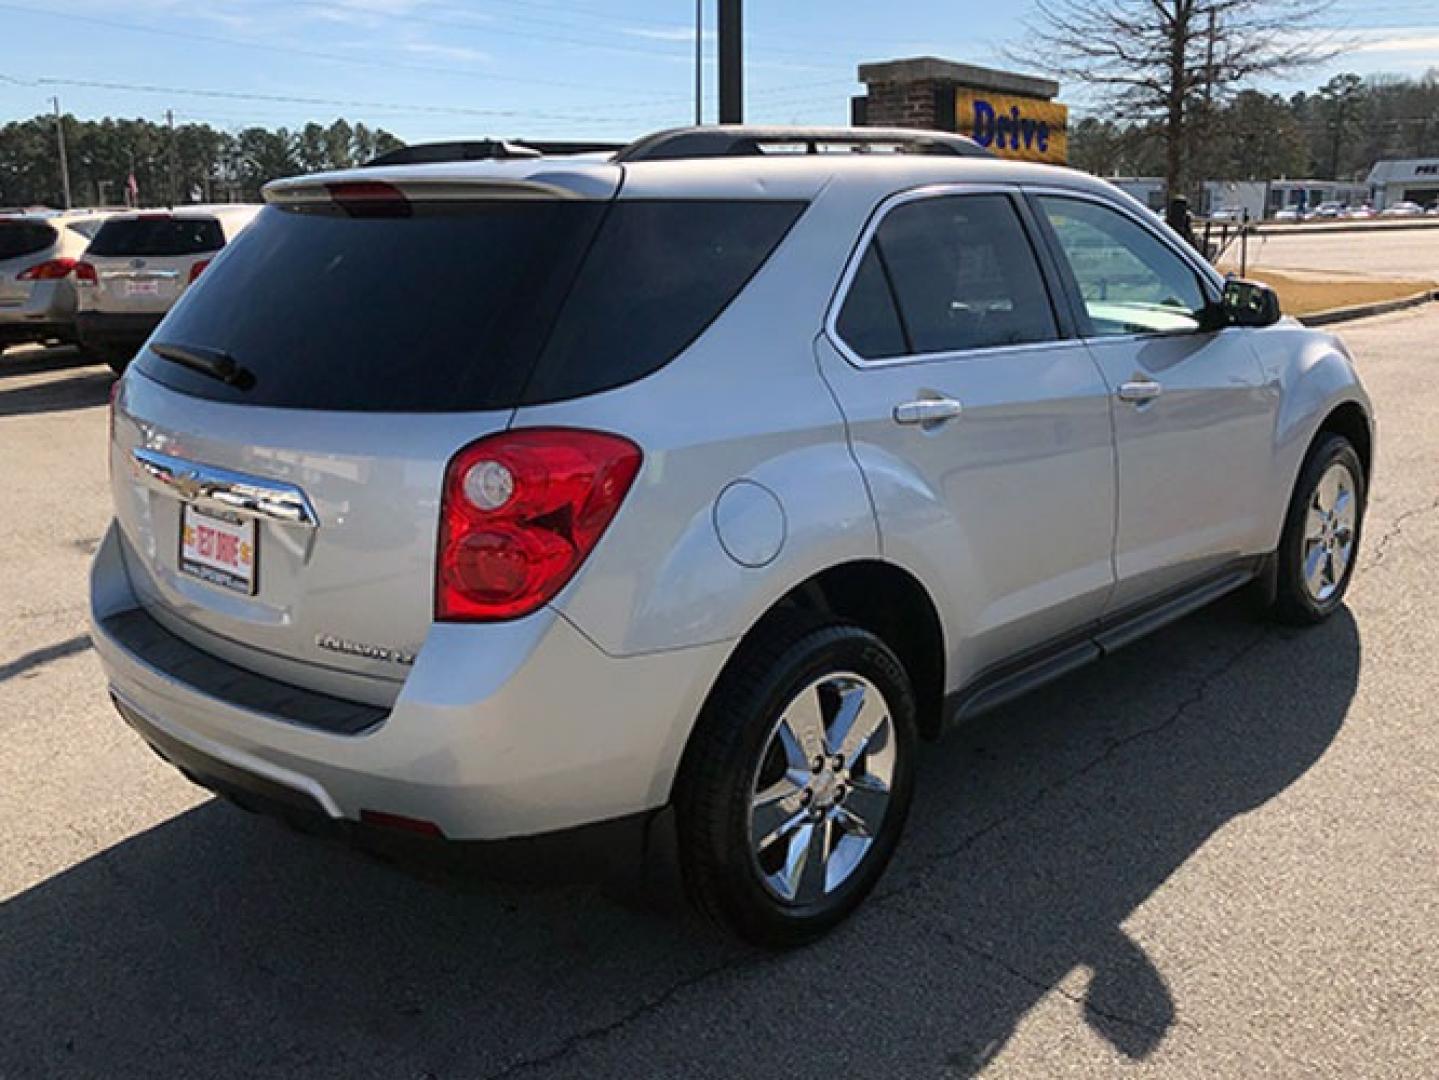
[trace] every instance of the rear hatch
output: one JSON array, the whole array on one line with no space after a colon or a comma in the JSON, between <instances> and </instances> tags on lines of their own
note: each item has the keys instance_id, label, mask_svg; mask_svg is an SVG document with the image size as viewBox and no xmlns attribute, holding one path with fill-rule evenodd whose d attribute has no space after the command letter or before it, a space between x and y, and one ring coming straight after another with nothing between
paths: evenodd
<instances>
[{"instance_id":1,"label":"rear hatch","mask_svg":"<svg viewBox=\"0 0 1439 1080\"><path fill-rule=\"evenodd\" d=\"M116 404L112 475L128 570L142 602L170 631L237 664L304 686L382 705L393 699L432 620L439 503L445 467L458 448L507 426L551 325L618 182L618 168L593 165L575 183L581 191L506 174L468 192L447 187L430 198L371 198L396 191L368 180L347 188L292 184L229 246L163 321L126 376ZM221 355L244 376L226 381L192 364Z\"/></svg>"},{"instance_id":2,"label":"rear hatch","mask_svg":"<svg viewBox=\"0 0 1439 1080\"><path fill-rule=\"evenodd\" d=\"M271 185L269 207L231 243L163 321L125 376L117 403L112 476L132 580L156 619L201 648L290 683L380 704L394 697L435 616L437 551L447 466L465 446L508 427L519 407L589 395L643 377L685 350L742 289L802 212L804 202L754 199L618 199L619 166L540 162L396 167ZM581 467L573 455L526 487L547 458L532 446L509 458L517 506L545 515L524 526L496 526L456 559L478 559L501 576L516 544L548 544L560 533L595 541L593 503L548 504L551 498L575 499ZM591 495L608 499L607 479L592 471ZM547 568L561 547L528 547ZM447 535L446 574L456 571L454 534Z\"/></svg>"},{"instance_id":3,"label":"rear hatch","mask_svg":"<svg viewBox=\"0 0 1439 1080\"><path fill-rule=\"evenodd\" d=\"M214 255L226 244L220 223L214 216L157 212L111 218L101 227L86 252L84 261L94 267L94 277L87 274L80 279L87 283L81 303L84 310L112 313L154 314L166 312Z\"/></svg>"},{"instance_id":4,"label":"rear hatch","mask_svg":"<svg viewBox=\"0 0 1439 1080\"><path fill-rule=\"evenodd\" d=\"M23 306L30 297L33 283L19 277L26 270L53 257L60 238L54 227L43 221L16 217L12 218L0 218L0 308Z\"/></svg>"}]
</instances>

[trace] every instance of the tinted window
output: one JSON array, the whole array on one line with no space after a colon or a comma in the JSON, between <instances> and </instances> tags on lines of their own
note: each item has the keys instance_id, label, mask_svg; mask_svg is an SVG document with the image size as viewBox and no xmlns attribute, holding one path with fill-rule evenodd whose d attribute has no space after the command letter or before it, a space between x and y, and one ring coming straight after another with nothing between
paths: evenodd
<instances>
[{"instance_id":1,"label":"tinted window","mask_svg":"<svg viewBox=\"0 0 1439 1080\"><path fill-rule=\"evenodd\" d=\"M514 200L485 203L412 205L412 216L351 218L334 212L265 209L185 295L156 332L155 341L223 350L254 374L254 385L242 391L142 351L139 369L169 386L204 397L272 406L336 410L397 411L461 411L511 407L516 403L565 292L605 207L598 203Z\"/></svg>"},{"instance_id":2,"label":"tinted window","mask_svg":"<svg viewBox=\"0 0 1439 1080\"><path fill-rule=\"evenodd\" d=\"M621 385L656 371L694 341L729 304L760 267L804 209L802 203L747 201L620 201L609 211L556 325L524 399L529 403L560 400Z\"/></svg>"},{"instance_id":3,"label":"tinted window","mask_svg":"<svg viewBox=\"0 0 1439 1080\"><path fill-rule=\"evenodd\" d=\"M68 227L71 231L87 240L93 239L103 224L103 219L95 219L71 223Z\"/></svg>"},{"instance_id":4,"label":"tinted window","mask_svg":"<svg viewBox=\"0 0 1439 1080\"><path fill-rule=\"evenodd\" d=\"M0 260L17 258L43 251L52 245L57 239L57 234L52 227L41 222L0 220Z\"/></svg>"},{"instance_id":5,"label":"tinted window","mask_svg":"<svg viewBox=\"0 0 1439 1080\"><path fill-rule=\"evenodd\" d=\"M1090 201L1058 197L1041 197L1040 202L1054 230L1082 295L1094 335L1107 336L1156 332L1188 332L1198 329L1206 298L1195 271L1177 254L1146 229L1122 213Z\"/></svg>"},{"instance_id":6,"label":"tinted window","mask_svg":"<svg viewBox=\"0 0 1439 1080\"><path fill-rule=\"evenodd\" d=\"M121 256L163 257L184 256L215 251L225 246L225 239L218 221L212 218L157 218L111 219L102 224L87 253L102 257Z\"/></svg>"},{"instance_id":7,"label":"tinted window","mask_svg":"<svg viewBox=\"0 0 1439 1080\"><path fill-rule=\"evenodd\" d=\"M854 352L867 359L879 359L903 355L906 351L905 338L886 273L876 246L872 243L867 249L848 291L836 324L839 335Z\"/></svg>"},{"instance_id":8,"label":"tinted window","mask_svg":"<svg viewBox=\"0 0 1439 1080\"><path fill-rule=\"evenodd\" d=\"M896 294L901 320L913 354L937 353L1051 340L1058 337L1056 322L1036 258L1012 202L1004 195L966 195L929 198L902 204L886 215L875 237Z\"/></svg>"}]
</instances>

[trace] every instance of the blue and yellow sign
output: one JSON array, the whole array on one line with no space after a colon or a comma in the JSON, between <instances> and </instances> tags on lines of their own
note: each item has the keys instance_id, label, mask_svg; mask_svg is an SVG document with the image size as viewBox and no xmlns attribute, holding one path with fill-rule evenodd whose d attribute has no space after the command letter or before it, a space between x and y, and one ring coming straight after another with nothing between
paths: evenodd
<instances>
[{"instance_id":1,"label":"blue and yellow sign","mask_svg":"<svg viewBox=\"0 0 1439 1080\"><path fill-rule=\"evenodd\" d=\"M960 88L956 94L956 131L968 136L1000 157L1053 164L1065 164L1067 160L1067 107L1057 102Z\"/></svg>"}]
</instances>

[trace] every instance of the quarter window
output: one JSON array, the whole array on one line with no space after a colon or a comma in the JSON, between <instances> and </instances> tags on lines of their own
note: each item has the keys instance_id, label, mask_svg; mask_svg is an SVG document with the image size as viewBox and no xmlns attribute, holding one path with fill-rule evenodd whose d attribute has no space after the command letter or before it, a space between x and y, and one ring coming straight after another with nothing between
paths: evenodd
<instances>
[{"instance_id":1,"label":"quarter window","mask_svg":"<svg viewBox=\"0 0 1439 1080\"><path fill-rule=\"evenodd\" d=\"M1035 254L1010 198L997 194L939 196L902 204L885 216L866 252L837 321L838 332L852 349L865 358L954 352L1053 340L1060 335Z\"/></svg>"},{"instance_id":2,"label":"quarter window","mask_svg":"<svg viewBox=\"0 0 1439 1080\"><path fill-rule=\"evenodd\" d=\"M1189 332L1198 330L1207 301L1197 274L1184 260L1146 229L1119 212L1090 201L1056 196L1042 196L1038 200L1056 235L1083 298L1092 336L1114 336L1140 333Z\"/></svg>"}]
</instances>

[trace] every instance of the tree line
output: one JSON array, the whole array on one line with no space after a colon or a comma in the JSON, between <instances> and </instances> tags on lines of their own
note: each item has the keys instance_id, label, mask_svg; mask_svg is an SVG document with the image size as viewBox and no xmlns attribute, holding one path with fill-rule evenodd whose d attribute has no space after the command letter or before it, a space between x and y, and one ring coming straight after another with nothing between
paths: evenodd
<instances>
[{"instance_id":1,"label":"tree line","mask_svg":"<svg viewBox=\"0 0 1439 1080\"><path fill-rule=\"evenodd\" d=\"M404 143L389 132L339 118L327 126L312 122L297 130L250 127L233 134L202 123L162 124L145 120L105 119L90 121L62 116L74 205L125 205L132 174L140 206L159 206L171 203L257 201L263 184L278 177L361 164ZM63 205L55 116L41 115L0 126L0 206Z\"/></svg>"},{"instance_id":2,"label":"tree line","mask_svg":"<svg viewBox=\"0 0 1439 1080\"><path fill-rule=\"evenodd\" d=\"M1438 67L1419 79L1385 76L1364 79L1354 74L1338 74L1314 92L1299 92L1287 97L1247 89L1207 108L1200 102L1193 108L1184 132L1191 184L1203 180L1266 180L1284 177L1362 181L1377 159L1439 157L1439 71ZM1162 121L1119 122L1088 117L1070 125L1070 164L1101 175L1164 176L1166 167L1166 131Z\"/></svg>"}]
</instances>

